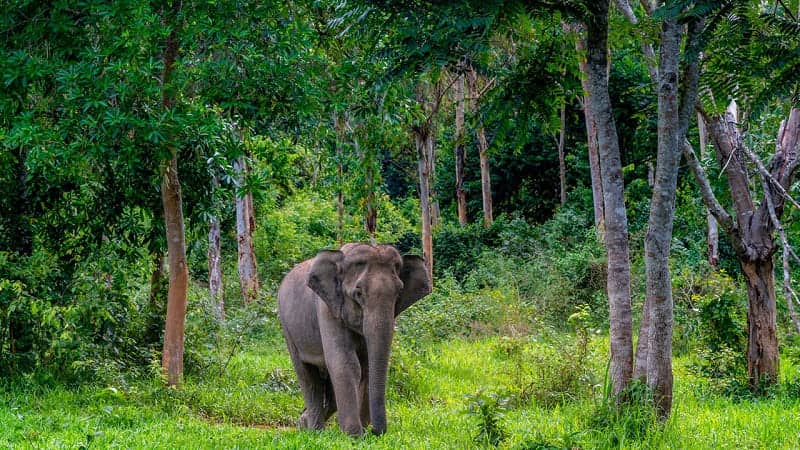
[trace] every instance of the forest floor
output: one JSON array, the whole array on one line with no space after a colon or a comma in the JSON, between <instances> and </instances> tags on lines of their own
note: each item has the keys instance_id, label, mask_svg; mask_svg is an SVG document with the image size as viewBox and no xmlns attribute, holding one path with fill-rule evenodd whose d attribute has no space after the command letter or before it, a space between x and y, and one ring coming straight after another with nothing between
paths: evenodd
<instances>
[{"instance_id":1,"label":"forest floor","mask_svg":"<svg viewBox=\"0 0 800 450\"><path fill-rule=\"evenodd\" d=\"M520 449L593 448L736 448L800 448L800 401L796 395L774 395L756 399L719 396L704 388L687 369L684 358L676 361L676 391L672 418L660 426L633 416L610 420L603 414L602 375L605 371L607 339L596 335L585 340L572 336L460 338L422 344L401 334L396 338L388 398L388 433L354 440L340 433L333 418L324 432L299 431L293 426L303 405L277 325L242 346L234 356L199 373L190 373L182 390L164 390L157 381L120 381L114 385L47 386L33 378L14 381L0 389L0 448L225 448L272 448L333 449L356 448L463 449L493 446ZM788 362L782 368L785 374L798 370Z\"/></svg>"}]
</instances>

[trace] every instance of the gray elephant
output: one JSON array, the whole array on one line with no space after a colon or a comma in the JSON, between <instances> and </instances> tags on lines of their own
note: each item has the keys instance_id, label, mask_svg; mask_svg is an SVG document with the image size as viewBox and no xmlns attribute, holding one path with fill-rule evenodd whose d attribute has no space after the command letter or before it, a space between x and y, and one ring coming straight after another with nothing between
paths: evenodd
<instances>
[{"instance_id":1,"label":"gray elephant","mask_svg":"<svg viewBox=\"0 0 800 450\"><path fill-rule=\"evenodd\" d=\"M396 316L431 291L431 283L421 257L410 255L401 256L394 247L386 245L355 244L345 244L339 251L321 251L316 257L298 264L284 278L278 292L278 313L304 399L305 409L298 422L301 428L322 429L330 416L337 410L340 429L352 435L361 435L371 422L373 433L382 434L386 429L385 391L390 351Z\"/></svg>"}]
</instances>

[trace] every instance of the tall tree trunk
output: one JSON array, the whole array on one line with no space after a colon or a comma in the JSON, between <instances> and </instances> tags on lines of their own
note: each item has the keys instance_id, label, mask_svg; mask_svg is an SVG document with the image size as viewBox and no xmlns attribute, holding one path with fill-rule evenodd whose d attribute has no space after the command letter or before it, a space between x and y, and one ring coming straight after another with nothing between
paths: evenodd
<instances>
[{"instance_id":1,"label":"tall tree trunk","mask_svg":"<svg viewBox=\"0 0 800 450\"><path fill-rule=\"evenodd\" d=\"M667 18L662 22L658 92L658 140L657 161L649 219L645 242L646 288L646 312L650 315L647 357L647 381L653 392L657 412L660 418L667 418L671 410L673 387L672 360L673 309L672 300L672 288L669 267L669 257L673 223L678 171L681 153L681 132L679 120L679 100L678 96L679 62L682 27L675 18Z\"/></svg>"},{"instance_id":2,"label":"tall tree trunk","mask_svg":"<svg viewBox=\"0 0 800 450\"><path fill-rule=\"evenodd\" d=\"M333 121L334 119L334 129L336 133L336 141L335 146L337 170L337 241L340 248L344 242L344 232L343 228L344 214L344 142L344 138L347 125L347 120L346 113L343 113L341 118L338 113L334 112Z\"/></svg>"},{"instance_id":3,"label":"tall tree trunk","mask_svg":"<svg viewBox=\"0 0 800 450\"><path fill-rule=\"evenodd\" d=\"M370 242L375 242L377 227L377 210L375 206L375 172L371 160L367 160L368 165L366 168L366 184L367 192L365 202L365 206L364 221L365 229L369 236Z\"/></svg>"},{"instance_id":4,"label":"tall tree trunk","mask_svg":"<svg viewBox=\"0 0 800 450\"><path fill-rule=\"evenodd\" d=\"M425 147L428 154L426 159L428 163L428 189L430 189L431 200L431 227L438 228L441 217L441 212L439 209L439 196L436 190L436 128L433 124L435 120L436 111L439 109L439 102L442 97L442 82L440 81L433 86L433 92L428 94L431 98L427 100L429 105L430 113L428 120L427 139Z\"/></svg>"},{"instance_id":5,"label":"tall tree trunk","mask_svg":"<svg viewBox=\"0 0 800 450\"><path fill-rule=\"evenodd\" d=\"M560 129L558 143L559 170L560 180L560 203L562 206L566 204L567 199L566 178L565 146L566 120L566 106L564 103L560 109Z\"/></svg>"},{"instance_id":6,"label":"tall tree trunk","mask_svg":"<svg viewBox=\"0 0 800 450\"><path fill-rule=\"evenodd\" d=\"M260 287L257 272L257 266L252 236L252 225L255 219L251 217L252 193L246 192L236 196L236 211L238 254L238 268L242 297L245 305L257 300ZM241 156L234 164L234 169L239 176L239 185L243 186L245 181L244 176L247 170L245 157Z\"/></svg>"},{"instance_id":7,"label":"tall tree trunk","mask_svg":"<svg viewBox=\"0 0 800 450\"><path fill-rule=\"evenodd\" d=\"M209 281L209 286L210 300L214 306L217 317L223 321L225 317L223 282L221 263L221 231L219 218L216 214L211 217L209 224L208 245L207 260L208 258ZM219 182L217 176L212 174L212 189L216 191L219 187Z\"/></svg>"},{"instance_id":8,"label":"tall tree trunk","mask_svg":"<svg viewBox=\"0 0 800 450\"><path fill-rule=\"evenodd\" d=\"M171 156L168 160L162 162L162 174L161 192L167 241L169 282L164 342L162 357L162 368L168 386L178 386L182 384L183 371L184 337L188 284L188 269L185 250L185 235L181 188L178 175L178 164L177 149L173 146L170 150ZM169 84L177 56L179 46L174 27L166 39L163 57L163 70L161 79L162 101L162 109L167 112L175 107L175 94Z\"/></svg>"},{"instance_id":9,"label":"tall tree trunk","mask_svg":"<svg viewBox=\"0 0 800 450\"><path fill-rule=\"evenodd\" d=\"M484 226L488 228L493 224L493 206L490 167L488 157L488 143L485 134L484 125L480 125L476 131L478 145L481 176L482 196L483 213L484 221Z\"/></svg>"},{"instance_id":10,"label":"tall tree trunk","mask_svg":"<svg viewBox=\"0 0 800 450\"><path fill-rule=\"evenodd\" d=\"M608 91L607 59L608 43L608 20L609 0L601 0L592 5L593 13L587 22L587 77L589 89L586 102L596 123L604 198L605 226L605 242L608 268L607 291L609 299L610 339L611 354L610 373L613 393L618 397L629 384L632 376L633 366L632 326L630 294L630 267L626 210L624 199L624 186L618 138Z\"/></svg>"},{"instance_id":11,"label":"tall tree trunk","mask_svg":"<svg viewBox=\"0 0 800 450\"><path fill-rule=\"evenodd\" d=\"M455 115L455 190L459 223L462 228L468 224L466 201L466 193L464 189L465 146L464 137L465 107L465 98L464 96L465 82L463 73L459 73L455 85L456 108Z\"/></svg>"},{"instance_id":12,"label":"tall tree trunk","mask_svg":"<svg viewBox=\"0 0 800 450\"><path fill-rule=\"evenodd\" d=\"M576 42L576 49L580 57L579 62L579 69L583 75L581 80L584 96L581 103L585 118L585 125L587 133L588 158L589 162L593 200L594 222L595 227L600 237L604 239L605 220L603 187L599 159L599 145L597 139L597 127L596 122L592 114L592 110L587 103L590 101L588 94L590 90L588 78L588 69L586 60L584 56L586 52L586 42L584 37L579 33Z\"/></svg>"},{"instance_id":13,"label":"tall tree trunk","mask_svg":"<svg viewBox=\"0 0 800 450\"><path fill-rule=\"evenodd\" d=\"M492 194L490 164L488 158L488 142L486 138L482 120L479 119L476 130L481 176L482 204L483 208L483 221L485 228L491 226L493 222L493 215ZM480 94L478 86L478 75L474 68L469 67L468 72L468 82L470 94L472 101L472 109L477 116L480 117L480 105L479 98Z\"/></svg>"},{"instance_id":14,"label":"tall tree trunk","mask_svg":"<svg viewBox=\"0 0 800 450\"><path fill-rule=\"evenodd\" d=\"M426 152L427 152L426 161L428 165L427 169L429 190L430 194L431 224L432 228L438 228L440 221L440 210L436 188L436 155L435 132L432 126L429 126L427 131L425 144Z\"/></svg>"},{"instance_id":15,"label":"tall tree trunk","mask_svg":"<svg viewBox=\"0 0 800 450\"><path fill-rule=\"evenodd\" d=\"M719 232L717 220L708 208L706 208L707 226L707 257L710 265L716 270L719 263ZM707 145L708 137L705 124L701 115L697 112L697 118L700 143L700 151L701 159L704 160L708 156Z\"/></svg>"},{"instance_id":16,"label":"tall tree trunk","mask_svg":"<svg viewBox=\"0 0 800 450\"><path fill-rule=\"evenodd\" d=\"M776 315L776 299L774 285L774 267L772 259L777 247L774 238L776 223L772 220L780 220L786 199L779 189L785 191L793 183L798 164L798 141L800 137L800 110L793 109L788 120L779 132L777 150L770 163L768 170L758 163L762 177L765 171L771 180L764 192L765 198L757 208L750 192L750 181L744 159L746 154L753 154L746 146L738 128L734 108L729 108L724 117L710 116L701 110L716 151L718 161L724 168L736 214L736 222L720 220L721 213L715 214L728 233L740 263L748 288L748 376L752 389L759 390L763 385L777 382L779 375L779 366ZM710 194L704 193L704 199L708 205L714 201Z\"/></svg>"},{"instance_id":17,"label":"tall tree trunk","mask_svg":"<svg viewBox=\"0 0 800 450\"><path fill-rule=\"evenodd\" d=\"M433 280L433 248L431 218L429 181L429 164L427 161L428 153L426 149L428 140L427 129L423 126L414 129L415 142L418 158L419 193L421 213L421 236L423 256L428 274L431 280Z\"/></svg>"},{"instance_id":18,"label":"tall tree trunk","mask_svg":"<svg viewBox=\"0 0 800 450\"><path fill-rule=\"evenodd\" d=\"M225 317L224 296L221 263L221 252L220 223L218 217L215 216L210 219L209 226L209 233L208 237L209 241L208 255L209 277L209 289L211 302L214 306L217 317L222 321Z\"/></svg>"}]
</instances>

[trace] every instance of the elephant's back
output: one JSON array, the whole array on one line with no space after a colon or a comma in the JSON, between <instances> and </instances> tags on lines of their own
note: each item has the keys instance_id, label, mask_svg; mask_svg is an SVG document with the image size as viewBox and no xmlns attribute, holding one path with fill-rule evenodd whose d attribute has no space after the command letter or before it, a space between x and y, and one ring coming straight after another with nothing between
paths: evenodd
<instances>
[{"instance_id":1,"label":"elephant's back","mask_svg":"<svg viewBox=\"0 0 800 450\"><path fill-rule=\"evenodd\" d=\"M314 292L308 288L307 283L308 275L314 258L296 264L295 267L285 275L279 287L277 296L279 316L283 313L287 312L291 309L296 308L296 303L302 300L301 297L306 297Z\"/></svg>"}]
</instances>

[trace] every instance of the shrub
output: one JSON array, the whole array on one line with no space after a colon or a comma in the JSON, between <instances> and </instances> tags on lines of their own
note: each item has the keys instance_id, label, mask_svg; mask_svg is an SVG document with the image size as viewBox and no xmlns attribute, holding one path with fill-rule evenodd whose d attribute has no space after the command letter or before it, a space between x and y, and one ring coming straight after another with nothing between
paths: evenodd
<instances>
[{"instance_id":1,"label":"shrub","mask_svg":"<svg viewBox=\"0 0 800 450\"><path fill-rule=\"evenodd\" d=\"M468 398L468 414L475 418L475 422L478 432L474 438L475 442L496 447L508 437L508 433L502 423L504 412L508 407L509 399L494 393L489 393L480 392Z\"/></svg>"}]
</instances>

